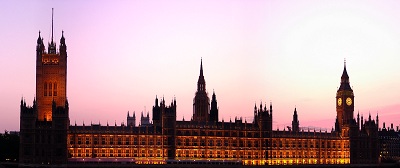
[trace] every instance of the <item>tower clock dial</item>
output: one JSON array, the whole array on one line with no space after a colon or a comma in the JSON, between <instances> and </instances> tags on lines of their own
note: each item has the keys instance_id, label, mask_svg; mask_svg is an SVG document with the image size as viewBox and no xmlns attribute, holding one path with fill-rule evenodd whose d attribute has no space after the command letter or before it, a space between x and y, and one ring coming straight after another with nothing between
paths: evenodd
<instances>
[{"instance_id":1,"label":"tower clock dial","mask_svg":"<svg viewBox=\"0 0 400 168\"><path fill-rule=\"evenodd\" d=\"M338 98L337 102L339 107L340 106L342 105L342 99L340 98Z\"/></svg>"},{"instance_id":2,"label":"tower clock dial","mask_svg":"<svg viewBox=\"0 0 400 168\"><path fill-rule=\"evenodd\" d=\"M352 103L352 100L349 96L346 100L346 103L349 107Z\"/></svg>"}]
</instances>

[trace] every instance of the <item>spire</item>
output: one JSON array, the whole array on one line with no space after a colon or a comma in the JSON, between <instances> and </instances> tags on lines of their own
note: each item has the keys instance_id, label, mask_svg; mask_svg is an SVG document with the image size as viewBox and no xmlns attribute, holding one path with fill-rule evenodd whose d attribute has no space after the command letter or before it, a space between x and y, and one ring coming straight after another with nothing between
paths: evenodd
<instances>
[{"instance_id":1,"label":"spire","mask_svg":"<svg viewBox=\"0 0 400 168\"><path fill-rule=\"evenodd\" d=\"M53 45L53 18L54 12L54 8L52 8L52 33L51 42Z\"/></svg>"},{"instance_id":2,"label":"spire","mask_svg":"<svg viewBox=\"0 0 400 168\"><path fill-rule=\"evenodd\" d=\"M368 120L371 121L371 114L369 112L369 116Z\"/></svg>"},{"instance_id":3,"label":"spire","mask_svg":"<svg viewBox=\"0 0 400 168\"><path fill-rule=\"evenodd\" d=\"M53 26L54 28L53 23L53 18L54 8L52 8L52 26L51 30L52 28L51 32L52 30L51 35L51 42L49 43L48 52L50 54L56 54L56 46L53 40L53 30L54 30Z\"/></svg>"},{"instance_id":4,"label":"spire","mask_svg":"<svg viewBox=\"0 0 400 168\"><path fill-rule=\"evenodd\" d=\"M202 59L201 57L201 61L200 72L200 76L203 76L203 68L202 63Z\"/></svg>"},{"instance_id":5,"label":"spire","mask_svg":"<svg viewBox=\"0 0 400 168\"><path fill-rule=\"evenodd\" d=\"M343 72L341 78L341 84L339 90L347 90L352 91L351 86L350 88L349 78L346 67L346 60L344 60L344 67Z\"/></svg>"},{"instance_id":6,"label":"spire","mask_svg":"<svg viewBox=\"0 0 400 168\"><path fill-rule=\"evenodd\" d=\"M216 101L216 97L215 92L213 89L212 101Z\"/></svg>"},{"instance_id":7,"label":"spire","mask_svg":"<svg viewBox=\"0 0 400 168\"><path fill-rule=\"evenodd\" d=\"M63 45L65 45L65 39L63 35L64 31L62 29L62 36L60 40L60 44Z\"/></svg>"},{"instance_id":8,"label":"spire","mask_svg":"<svg viewBox=\"0 0 400 168\"><path fill-rule=\"evenodd\" d=\"M344 79L342 78L347 78L348 80L349 77L347 73L346 66L346 58L344 61L344 68L343 73L341 78Z\"/></svg>"},{"instance_id":9,"label":"spire","mask_svg":"<svg viewBox=\"0 0 400 168\"><path fill-rule=\"evenodd\" d=\"M200 73L198 80L198 86L197 91L200 92L198 91L204 92L206 91L205 86L205 80L203 75L203 71L202 60L201 58Z\"/></svg>"},{"instance_id":10,"label":"spire","mask_svg":"<svg viewBox=\"0 0 400 168\"><path fill-rule=\"evenodd\" d=\"M42 42L41 35L40 37L41 32L39 30L39 35L37 40L37 44L41 44Z\"/></svg>"}]
</instances>

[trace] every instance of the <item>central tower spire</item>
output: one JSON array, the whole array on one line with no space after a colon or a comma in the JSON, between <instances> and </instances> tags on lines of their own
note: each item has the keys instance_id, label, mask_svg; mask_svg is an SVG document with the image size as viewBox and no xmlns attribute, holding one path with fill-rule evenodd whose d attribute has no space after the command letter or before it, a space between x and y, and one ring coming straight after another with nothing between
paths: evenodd
<instances>
[{"instance_id":1,"label":"central tower spire","mask_svg":"<svg viewBox=\"0 0 400 168\"><path fill-rule=\"evenodd\" d=\"M203 75L203 71L202 60L201 58L200 73L198 81L198 86L197 91L200 92L198 91L202 91L206 92L205 85L205 80Z\"/></svg>"},{"instance_id":2,"label":"central tower spire","mask_svg":"<svg viewBox=\"0 0 400 168\"><path fill-rule=\"evenodd\" d=\"M201 57L201 61L200 72L200 76L203 76L203 68L202 63L202 59Z\"/></svg>"},{"instance_id":3,"label":"central tower spire","mask_svg":"<svg viewBox=\"0 0 400 168\"><path fill-rule=\"evenodd\" d=\"M200 72L199 79L198 77L197 89L195 97L193 101L193 120L196 121L201 122L205 122L209 121L210 107L210 103L208 95L206 91L206 85L203 73L202 59L201 58Z\"/></svg>"}]
</instances>

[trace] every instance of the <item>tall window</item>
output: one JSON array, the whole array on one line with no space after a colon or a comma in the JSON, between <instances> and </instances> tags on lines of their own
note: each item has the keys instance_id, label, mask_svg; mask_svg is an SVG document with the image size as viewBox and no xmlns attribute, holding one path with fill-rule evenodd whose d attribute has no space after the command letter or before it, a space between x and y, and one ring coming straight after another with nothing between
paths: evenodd
<instances>
[{"instance_id":1,"label":"tall window","mask_svg":"<svg viewBox=\"0 0 400 168\"><path fill-rule=\"evenodd\" d=\"M44 96L47 96L47 82L45 82L44 85Z\"/></svg>"},{"instance_id":2,"label":"tall window","mask_svg":"<svg viewBox=\"0 0 400 168\"><path fill-rule=\"evenodd\" d=\"M50 81L49 86L49 93L48 91L50 97L51 95L52 97L52 83Z\"/></svg>"},{"instance_id":3,"label":"tall window","mask_svg":"<svg viewBox=\"0 0 400 168\"><path fill-rule=\"evenodd\" d=\"M52 85L54 85L53 90L53 96L57 96L57 83L56 82Z\"/></svg>"}]
</instances>

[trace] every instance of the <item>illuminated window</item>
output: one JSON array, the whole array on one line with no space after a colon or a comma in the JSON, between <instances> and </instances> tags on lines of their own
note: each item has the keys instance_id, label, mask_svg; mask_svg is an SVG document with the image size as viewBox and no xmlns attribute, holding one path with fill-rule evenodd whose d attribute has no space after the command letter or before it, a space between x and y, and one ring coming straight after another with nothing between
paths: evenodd
<instances>
[{"instance_id":1,"label":"illuminated window","mask_svg":"<svg viewBox=\"0 0 400 168\"><path fill-rule=\"evenodd\" d=\"M129 138L126 138L125 141L125 145L129 145L130 143Z\"/></svg>"},{"instance_id":2,"label":"illuminated window","mask_svg":"<svg viewBox=\"0 0 400 168\"><path fill-rule=\"evenodd\" d=\"M157 145L161 145L161 140L157 138Z\"/></svg>"},{"instance_id":3,"label":"illuminated window","mask_svg":"<svg viewBox=\"0 0 400 168\"><path fill-rule=\"evenodd\" d=\"M52 96L52 83L50 81L48 88L49 86L49 93L48 91L49 96Z\"/></svg>"},{"instance_id":4,"label":"illuminated window","mask_svg":"<svg viewBox=\"0 0 400 168\"><path fill-rule=\"evenodd\" d=\"M70 140L70 145L73 145L74 143L74 139L72 137Z\"/></svg>"},{"instance_id":5,"label":"illuminated window","mask_svg":"<svg viewBox=\"0 0 400 168\"><path fill-rule=\"evenodd\" d=\"M52 84L54 85L53 90L53 96L57 96L57 83Z\"/></svg>"},{"instance_id":6,"label":"illuminated window","mask_svg":"<svg viewBox=\"0 0 400 168\"><path fill-rule=\"evenodd\" d=\"M145 145L146 142L145 139L141 139L141 145Z\"/></svg>"},{"instance_id":7,"label":"illuminated window","mask_svg":"<svg viewBox=\"0 0 400 168\"><path fill-rule=\"evenodd\" d=\"M44 85L44 96L47 96L47 82L45 82Z\"/></svg>"},{"instance_id":8,"label":"illuminated window","mask_svg":"<svg viewBox=\"0 0 400 168\"><path fill-rule=\"evenodd\" d=\"M150 145L154 145L153 139L149 139L149 143Z\"/></svg>"},{"instance_id":9,"label":"illuminated window","mask_svg":"<svg viewBox=\"0 0 400 168\"><path fill-rule=\"evenodd\" d=\"M98 138L96 136L94 139L94 144L97 145L98 143Z\"/></svg>"}]
</instances>

